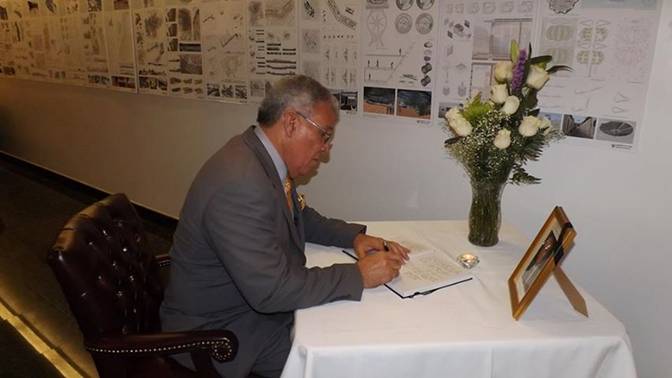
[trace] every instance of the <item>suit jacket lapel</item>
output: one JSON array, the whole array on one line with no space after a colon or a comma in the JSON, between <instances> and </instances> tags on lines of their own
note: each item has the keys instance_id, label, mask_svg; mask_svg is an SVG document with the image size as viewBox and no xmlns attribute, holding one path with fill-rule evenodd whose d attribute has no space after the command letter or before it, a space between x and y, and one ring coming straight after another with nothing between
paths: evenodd
<instances>
[{"instance_id":1,"label":"suit jacket lapel","mask_svg":"<svg viewBox=\"0 0 672 378\"><path fill-rule=\"evenodd\" d=\"M245 142L256 155L270 180L275 190L279 193L279 198L283 199L283 213L286 221L289 227L292 239L301 252L303 250L303 226L300 220L300 225L295 225L294 220L289 208L284 204L285 192L272 159L264 146L255 134L254 129L255 126L250 126L243 134L243 139ZM292 200L295 211L297 211L296 200L296 192L292 188ZM301 230L299 235L298 226ZM300 218L300 214L296 215Z\"/></svg>"}]
</instances>

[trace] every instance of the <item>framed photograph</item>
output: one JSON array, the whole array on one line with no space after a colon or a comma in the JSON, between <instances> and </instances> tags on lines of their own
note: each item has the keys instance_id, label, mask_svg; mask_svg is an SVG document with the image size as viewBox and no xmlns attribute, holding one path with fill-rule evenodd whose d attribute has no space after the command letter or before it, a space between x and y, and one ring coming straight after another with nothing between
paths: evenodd
<instances>
[{"instance_id":1,"label":"framed photograph","mask_svg":"<svg viewBox=\"0 0 672 378\"><path fill-rule=\"evenodd\" d=\"M508 281L513 317L518 320L551 275L558 267L559 262L566 256L576 234L574 228L561 207L556 206L551 213L511 275Z\"/></svg>"}]
</instances>

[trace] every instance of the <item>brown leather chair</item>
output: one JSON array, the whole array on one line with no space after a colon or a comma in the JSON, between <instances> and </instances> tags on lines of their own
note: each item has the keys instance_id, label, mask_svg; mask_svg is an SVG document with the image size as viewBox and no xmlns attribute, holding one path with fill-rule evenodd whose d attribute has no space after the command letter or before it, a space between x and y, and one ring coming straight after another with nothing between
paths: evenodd
<instances>
[{"instance_id":1,"label":"brown leather chair","mask_svg":"<svg viewBox=\"0 0 672 378\"><path fill-rule=\"evenodd\" d=\"M237 353L238 343L236 336L229 330L174 332L161 332L158 310L163 297L163 289L158 269L170 265L168 255L154 256L148 249L141 221L125 194L115 194L88 207L71 218L62 230L47 258L83 334L85 347L91 353L100 377L219 377L213 367L211 358L219 362L231 361ZM192 371L181 366L168 356L178 353L190 353L197 371Z\"/></svg>"}]
</instances>

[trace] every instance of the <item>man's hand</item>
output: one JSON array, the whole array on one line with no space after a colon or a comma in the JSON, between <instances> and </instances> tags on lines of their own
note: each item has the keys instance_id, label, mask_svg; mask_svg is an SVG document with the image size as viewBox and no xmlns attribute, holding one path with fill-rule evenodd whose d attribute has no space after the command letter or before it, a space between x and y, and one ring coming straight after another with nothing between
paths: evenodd
<instances>
[{"instance_id":1,"label":"man's hand","mask_svg":"<svg viewBox=\"0 0 672 378\"><path fill-rule=\"evenodd\" d=\"M397 276L404 261L398 255L385 252L375 252L357 260L357 265L362 276L364 288L373 288L388 282Z\"/></svg>"},{"instance_id":2,"label":"man's hand","mask_svg":"<svg viewBox=\"0 0 672 378\"><path fill-rule=\"evenodd\" d=\"M381 238L359 233L355 238L353 244L354 249L359 259L357 264L363 279L364 288L372 288L388 282L398 276L400 268L408 258L409 250L397 243L392 241L387 241Z\"/></svg>"},{"instance_id":3,"label":"man's hand","mask_svg":"<svg viewBox=\"0 0 672 378\"><path fill-rule=\"evenodd\" d=\"M383 251L398 255L403 261L408 260L409 249L393 241L387 241L381 238L363 234L358 234L353 241L353 247L357 255L360 259L365 257L372 252Z\"/></svg>"}]
</instances>

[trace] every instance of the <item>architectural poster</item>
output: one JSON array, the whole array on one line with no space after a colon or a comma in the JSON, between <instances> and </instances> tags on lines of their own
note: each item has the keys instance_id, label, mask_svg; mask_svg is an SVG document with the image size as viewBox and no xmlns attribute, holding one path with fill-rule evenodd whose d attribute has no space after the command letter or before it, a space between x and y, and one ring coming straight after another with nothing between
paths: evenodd
<instances>
[{"instance_id":1,"label":"architectural poster","mask_svg":"<svg viewBox=\"0 0 672 378\"><path fill-rule=\"evenodd\" d=\"M553 55L553 64L569 65L574 71L557 73L539 96L541 110L555 125L576 142L619 149L632 149L640 132L659 18L661 0L0 0L0 76L133 92L238 103L257 102L263 98L267 87L279 78L300 73L314 77L331 90L345 112L415 124L438 123L445 112L479 90L486 97L493 82L493 66L499 61L508 59L510 41L515 38L521 46L533 45L533 55Z\"/></svg>"}]
</instances>

